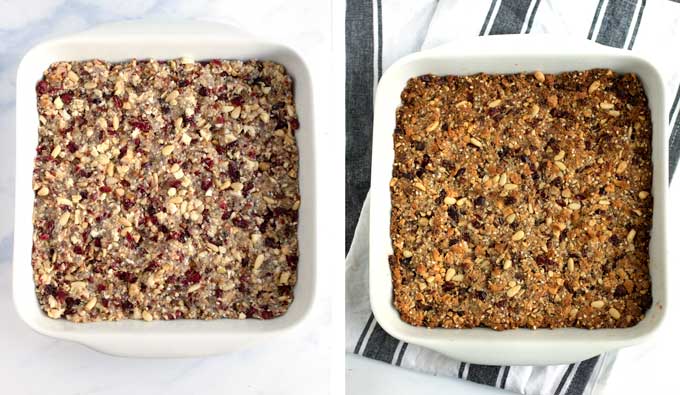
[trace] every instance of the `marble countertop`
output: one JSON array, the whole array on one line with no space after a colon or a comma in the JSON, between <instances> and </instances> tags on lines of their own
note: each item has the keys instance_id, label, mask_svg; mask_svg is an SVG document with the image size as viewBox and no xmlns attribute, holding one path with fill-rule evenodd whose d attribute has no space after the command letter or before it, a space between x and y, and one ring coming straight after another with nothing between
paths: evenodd
<instances>
[{"instance_id":1,"label":"marble countertop","mask_svg":"<svg viewBox=\"0 0 680 395\"><path fill-rule=\"evenodd\" d=\"M315 308L308 322L296 331L246 350L216 357L184 359L137 359L113 357L96 352L78 344L47 338L32 331L19 318L14 309L11 296L11 266L14 194L15 130L15 78L18 62L30 47L48 38L83 30L102 23L139 18L197 19L236 24L260 35L292 46L308 61L316 85L317 119L322 119L330 109L323 97L331 68L331 1L297 0L294 8L289 1L275 0L243 2L196 0L189 1L123 0L113 1L11 0L0 4L0 99L0 206L7 208L0 213L0 314L3 318L0 327L0 369L4 378L1 392L8 394L138 394L236 393L243 394L300 394L329 392L331 341L331 321L329 288L331 276L323 265L319 265L319 294ZM325 149L337 160L343 160L343 150L330 150L342 144L342 129L337 133L322 129L318 132L320 157ZM320 242L319 251L336 250L341 258L341 244L331 246L332 239L343 240L340 226ZM340 207L342 196L339 192L337 198L319 204L319 212L330 214L340 211L337 223L342 224L342 210L330 210L332 206ZM342 169L330 166L325 173L342 180Z\"/></svg>"}]
</instances>

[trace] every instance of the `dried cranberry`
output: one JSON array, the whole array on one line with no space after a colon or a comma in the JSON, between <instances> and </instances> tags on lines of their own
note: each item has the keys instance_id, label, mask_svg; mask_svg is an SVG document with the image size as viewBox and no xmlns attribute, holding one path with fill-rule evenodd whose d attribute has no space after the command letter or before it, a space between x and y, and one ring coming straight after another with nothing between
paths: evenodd
<instances>
[{"instance_id":1,"label":"dried cranberry","mask_svg":"<svg viewBox=\"0 0 680 395\"><path fill-rule=\"evenodd\" d=\"M289 267L293 268L297 266L299 258L297 255L287 255L286 257L286 261L289 266Z\"/></svg>"},{"instance_id":2,"label":"dried cranberry","mask_svg":"<svg viewBox=\"0 0 680 395\"><path fill-rule=\"evenodd\" d=\"M101 283L99 284L98 284L96 288L97 290L97 291L101 292L105 290L106 290L107 286L105 285L107 284Z\"/></svg>"},{"instance_id":3,"label":"dried cranberry","mask_svg":"<svg viewBox=\"0 0 680 395\"><path fill-rule=\"evenodd\" d=\"M88 193L85 191L80 191L80 193L79 193L82 200L86 200L88 197Z\"/></svg>"},{"instance_id":4,"label":"dried cranberry","mask_svg":"<svg viewBox=\"0 0 680 395\"><path fill-rule=\"evenodd\" d=\"M235 162L234 161L230 161L228 167L228 173L230 178L232 182L236 182L239 181L240 177L240 171Z\"/></svg>"},{"instance_id":5,"label":"dried cranberry","mask_svg":"<svg viewBox=\"0 0 680 395\"><path fill-rule=\"evenodd\" d=\"M485 201L485 198L482 196L478 196L474 201L474 205L476 206L480 206L484 205Z\"/></svg>"},{"instance_id":6,"label":"dried cranberry","mask_svg":"<svg viewBox=\"0 0 680 395\"><path fill-rule=\"evenodd\" d=\"M49 84L44 80L42 80L38 82L36 86L36 90L40 95L47 93L49 90Z\"/></svg>"},{"instance_id":7,"label":"dried cranberry","mask_svg":"<svg viewBox=\"0 0 680 395\"><path fill-rule=\"evenodd\" d=\"M122 203L124 208L127 210L128 210L134 206L134 201L130 199L124 199Z\"/></svg>"},{"instance_id":8,"label":"dried cranberry","mask_svg":"<svg viewBox=\"0 0 680 395\"><path fill-rule=\"evenodd\" d=\"M195 269L191 268L186 271L184 275L184 281L188 284L195 284L199 282L200 282L202 277L200 273L195 270Z\"/></svg>"},{"instance_id":9,"label":"dried cranberry","mask_svg":"<svg viewBox=\"0 0 680 395\"><path fill-rule=\"evenodd\" d=\"M260 317L265 320L268 320L273 318L273 313L267 310L262 310L260 313Z\"/></svg>"},{"instance_id":10,"label":"dried cranberry","mask_svg":"<svg viewBox=\"0 0 680 395\"><path fill-rule=\"evenodd\" d=\"M103 186L99 188L100 192L104 193L108 193L112 191L112 188L108 186Z\"/></svg>"},{"instance_id":11,"label":"dried cranberry","mask_svg":"<svg viewBox=\"0 0 680 395\"><path fill-rule=\"evenodd\" d=\"M201 187L203 191L206 191L212 187L212 179L208 177L206 178L204 178L201 182Z\"/></svg>"},{"instance_id":12,"label":"dried cranberry","mask_svg":"<svg viewBox=\"0 0 680 395\"><path fill-rule=\"evenodd\" d=\"M73 95L70 93L65 93L60 96L63 103L66 105L70 104L73 98Z\"/></svg>"},{"instance_id":13,"label":"dried cranberry","mask_svg":"<svg viewBox=\"0 0 680 395\"><path fill-rule=\"evenodd\" d=\"M273 110L278 110L284 107L285 106L284 102L278 102L274 104L273 104L271 108Z\"/></svg>"},{"instance_id":14,"label":"dried cranberry","mask_svg":"<svg viewBox=\"0 0 680 395\"><path fill-rule=\"evenodd\" d=\"M151 127L150 123L144 120L131 120L132 121L129 121L130 126L131 126L140 130L140 131L147 132L151 129Z\"/></svg>"},{"instance_id":15,"label":"dried cranberry","mask_svg":"<svg viewBox=\"0 0 680 395\"><path fill-rule=\"evenodd\" d=\"M58 301L63 303L64 300L68 294L62 289L57 289L57 290L54 294L54 296Z\"/></svg>"},{"instance_id":16,"label":"dried cranberry","mask_svg":"<svg viewBox=\"0 0 680 395\"><path fill-rule=\"evenodd\" d=\"M299 129L300 125L298 119L296 118L294 118L290 120L290 125L293 130L295 130Z\"/></svg>"},{"instance_id":17,"label":"dried cranberry","mask_svg":"<svg viewBox=\"0 0 680 395\"><path fill-rule=\"evenodd\" d=\"M550 259L544 254L538 256L534 259L536 263L545 269L548 269L548 267L554 266L555 262Z\"/></svg>"},{"instance_id":18,"label":"dried cranberry","mask_svg":"<svg viewBox=\"0 0 680 395\"><path fill-rule=\"evenodd\" d=\"M504 200L504 204L507 205L512 205L516 203L517 201L517 199L515 197L511 196L506 196Z\"/></svg>"},{"instance_id":19,"label":"dried cranberry","mask_svg":"<svg viewBox=\"0 0 680 395\"><path fill-rule=\"evenodd\" d=\"M459 218L459 214L458 210L456 206L452 205L447 209L448 216L450 217L454 225L458 222Z\"/></svg>"},{"instance_id":20,"label":"dried cranberry","mask_svg":"<svg viewBox=\"0 0 680 395\"><path fill-rule=\"evenodd\" d=\"M79 255L83 255L84 253L84 249L79 245L75 245L73 249L74 253L78 254Z\"/></svg>"},{"instance_id":21,"label":"dried cranberry","mask_svg":"<svg viewBox=\"0 0 680 395\"><path fill-rule=\"evenodd\" d=\"M250 182L245 183L243 187L242 192L243 196L247 196L248 193L252 190L254 186L253 182L248 181Z\"/></svg>"},{"instance_id":22,"label":"dried cranberry","mask_svg":"<svg viewBox=\"0 0 680 395\"><path fill-rule=\"evenodd\" d=\"M41 234L39 236L40 241L41 240L48 240L50 237L50 235L45 233Z\"/></svg>"},{"instance_id":23,"label":"dried cranberry","mask_svg":"<svg viewBox=\"0 0 680 395\"><path fill-rule=\"evenodd\" d=\"M266 237L264 241L265 246L272 248L279 248L280 246L280 244L270 237Z\"/></svg>"},{"instance_id":24,"label":"dried cranberry","mask_svg":"<svg viewBox=\"0 0 680 395\"><path fill-rule=\"evenodd\" d=\"M201 86L198 91L199 95L202 96L207 96L209 95L209 91L206 87L202 86Z\"/></svg>"},{"instance_id":25,"label":"dried cranberry","mask_svg":"<svg viewBox=\"0 0 680 395\"><path fill-rule=\"evenodd\" d=\"M93 243L97 248L101 248L102 244L101 243L101 238L94 238Z\"/></svg>"},{"instance_id":26,"label":"dried cranberry","mask_svg":"<svg viewBox=\"0 0 680 395\"><path fill-rule=\"evenodd\" d=\"M67 148L70 153L74 153L78 150L78 146L72 141L71 141L67 144Z\"/></svg>"},{"instance_id":27,"label":"dried cranberry","mask_svg":"<svg viewBox=\"0 0 680 395\"><path fill-rule=\"evenodd\" d=\"M121 146L120 151L118 157L118 159L120 159L124 157L127 153L128 148L127 145L122 147Z\"/></svg>"},{"instance_id":28,"label":"dried cranberry","mask_svg":"<svg viewBox=\"0 0 680 395\"><path fill-rule=\"evenodd\" d=\"M234 224L235 225L240 228L247 228L249 225L248 221L240 217L235 217L232 221Z\"/></svg>"},{"instance_id":29,"label":"dried cranberry","mask_svg":"<svg viewBox=\"0 0 680 395\"><path fill-rule=\"evenodd\" d=\"M174 179L170 180L167 183L169 187L179 188L182 184L180 180Z\"/></svg>"},{"instance_id":30,"label":"dried cranberry","mask_svg":"<svg viewBox=\"0 0 680 395\"><path fill-rule=\"evenodd\" d=\"M456 173L454 177L457 178L465 174L466 169L465 167L461 167Z\"/></svg>"},{"instance_id":31,"label":"dried cranberry","mask_svg":"<svg viewBox=\"0 0 680 395\"><path fill-rule=\"evenodd\" d=\"M223 294L223 291L219 288L215 290L215 297L218 299L222 298Z\"/></svg>"},{"instance_id":32,"label":"dried cranberry","mask_svg":"<svg viewBox=\"0 0 680 395\"><path fill-rule=\"evenodd\" d=\"M66 297L65 300L66 307L65 310L65 314L66 314L70 315L75 313L75 307L81 303L80 299L70 297Z\"/></svg>"},{"instance_id":33,"label":"dried cranberry","mask_svg":"<svg viewBox=\"0 0 680 395\"><path fill-rule=\"evenodd\" d=\"M233 97L232 97L230 101L230 103L234 106L239 106L243 105L245 101L242 96L237 95Z\"/></svg>"},{"instance_id":34,"label":"dried cranberry","mask_svg":"<svg viewBox=\"0 0 680 395\"><path fill-rule=\"evenodd\" d=\"M46 284L43 289L43 293L46 295L54 295L56 291L56 287L54 285L50 284Z\"/></svg>"},{"instance_id":35,"label":"dried cranberry","mask_svg":"<svg viewBox=\"0 0 680 395\"><path fill-rule=\"evenodd\" d=\"M112 99L116 108L120 108L122 107L122 103L119 97L115 96L113 96Z\"/></svg>"},{"instance_id":36,"label":"dried cranberry","mask_svg":"<svg viewBox=\"0 0 680 395\"><path fill-rule=\"evenodd\" d=\"M180 80L178 83L178 87L182 88L187 86L191 83L187 80Z\"/></svg>"},{"instance_id":37,"label":"dried cranberry","mask_svg":"<svg viewBox=\"0 0 680 395\"><path fill-rule=\"evenodd\" d=\"M133 283L137 281L137 276L129 272L123 271L119 271L121 272L117 272L115 276L120 280L123 281L130 283Z\"/></svg>"},{"instance_id":38,"label":"dried cranberry","mask_svg":"<svg viewBox=\"0 0 680 395\"><path fill-rule=\"evenodd\" d=\"M617 297L622 297L628 295L628 291L627 290L623 285L620 284L615 288L614 292L614 296Z\"/></svg>"},{"instance_id":39,"label":"dried cranberry","mask_svg":"<svg viewBox=\"0 0 680 395\"><path fill-rule=\"evenodd\" d=\"M122 308L127 311L133 310L134 306L129 300L125 300L121 305Z\"/></svg>"},{"instance_id":40,"label":"dried cranberry","mask_svg":"<svg viewBox=\"0 0 680 395\"><path fill-rule=\"evenodd\" d=\"M202 159L202 162L206 168L206 169L210 169L213 167L214 163L214 162L211 158L207 157L206 157Z\"/></svg>"}]
</instances>

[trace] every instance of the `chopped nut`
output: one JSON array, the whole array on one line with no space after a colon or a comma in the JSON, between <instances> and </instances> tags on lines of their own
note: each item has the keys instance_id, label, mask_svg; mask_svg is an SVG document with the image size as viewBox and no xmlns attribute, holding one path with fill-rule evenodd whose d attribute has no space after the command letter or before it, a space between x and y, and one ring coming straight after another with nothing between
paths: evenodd
<instances>
[{"instance_id":1,"label":"chopped nut","mask_svg":"<svg viewBox=\"0 0 680 395\"><path fill-rule=\"evenodd\" d=\"M49 190L46 186L42 186L37 192L38 196L45 196L49 194Z\"/></svg>"},{"instance_id":2,"label":"chopped nut","mask_svg":"<svg viewBox=\"0 0 680 395\"><path fill-rule=\"evenodd\" d=\"M62 213L60 217L59 218L59 224L60 226L64 226L68 223L70 216L70 212L66 211L67 212Z\"/></svg>"},{"instance_id":3,"label":"chopped nut","mask_svg":"<svg viewBox=\"0 0 680 395\"><path fill-rule=\"evenodd\" d=\"M97 300L97 298L95 297L93 297L86 303L85 308L87 311L92 310L96 304Z\"/></svg>"},{"instance_id":4,"label":"chopped nut","mask_svg":"<svg viewBox=\"0 0 680 395\"><path fill-rule=\"evenodd\" d=\"M71 206L73 206L73 204L71 200L62 197L58 197L57 199L57 203L60 205Z\"/></svg>"},{"instance_id":5,"label":"chopped nut","mask_svg":"<svg viewBox=\"0 0 680 395\"><path fill-rule=\"evenodd\" d=\"M612 307L609 309L609 313L611 317L617 320L621 317L620 313L616 308Z\"/></svg>"},{"instance_id":6,"label":"chopped nut","mask_svg":"<svg viewBox=\"0 0 680 395\"><path fill-rule=\"evenodd\" d=\"M605 110L609 110L614 108L614 105L611 103L607 102L603 102L599 105L601 109Z\"/></svg>"},{"instance_id":7,"label":"chopped nut","mask_svg":"<svg viewBox=\"0 0 680 395\"><path fill-rule=\"evenodd\" d=\"M507 293L506 293L509 298L511 298L518 294L519 293L521 289L521 285L518 284L508 289Z\"/></svg>"},{"instance_id":8,"label":"chopped nut","mask_svg":"<svg viewBox=\"0 0 680 395\"><path fill-rule=\"evenodd\" d=\"M502 173L499 179L499 186L503 187L506 184L507 180L507 175L506 173Z\"/></svg>"},{"instance_id":9,"label":"chopped nut","mask_svg":"<svg viewBox=\"0 0 680 395\"><path fill-rule=\"evenodd\" d=\"M558 167L561 171L565 172L567 168L566 166L563 162L557 161L554 162L554 163L556 167Z\"/></svg>"},{"instance_id":10,"label":"chopped nut","mask_svg":"<svg viewBox=\"0 0 680 395\"><path fill-rule=\"evenodd\" d=\"M645 191L640 191L638 194L639 198L642 200L646 199L649 195L649 192Z\"/></svg>"},{"instance_id":11,"label":"chopped nut","mask_svg":"<svg viewBox=\"0 0 680 395\"><path fill-rule=\"evenodd\" d=\"M456 270L453 268L449 268L446 272L445 277L445 281L451 281L452 279L456 274Z\"/></svg>"},{"instance_id":12,"label":"chopped nut","mask_svg":"<svg viewBox=\"0 0 680 395\"><path fill-rule=\"evenodd\" d=\"M56 158L61 152L61 147L58 145L56 145L52 151L51 153L51 157Z\"/></svg>"},{"instance_id":13,"label":"chopped nut","mask_svg":"<svg viewBox=\"0 0 680 395\"><path fill-rule=\"evenodd\" d=\"M412 252L408 250L403 250L402 254L405 258L409 258L413 256Z\"/></svg>"},{"instance_id":14,"label":"chopped nut","mask_svg":"<svg viewBox=\"0 0 680 395\"><path fill-rule=\"evenodd\" d=\"M581 204L579 203L573 202L568 205L568 208L572 210L579 210L581 208Z\"/></svg>"},{"instance_id":15,"label":"chopped nut","mask_svg":"<svg viewBox=\"0 0 680 395\"><path fill-rule=\"evenodd\" d=\"M446 198L445 196L444 203L449 206L450 206L456 203L456 199L452 197L447 196Z\"/></svg>"},{"instance_id":16,"label":"chopped nut","mask_svg":"<svg viewBox=\"0 0 680 395\"><path fill-rule=\"evenodd\" d=\"M482 146L482 145L481 141L480 141L474 137L471 137L470 139L470 143L475 146L481 148Z\"/></svg>"},{"instance_id":17,"label":"chopped nut","mask_svg":"<svg viewBox=\"0 0 680 395\"><path fill-rule=\"evenodd\" d=\"M588 93L591 94L597 90L598 90L600 86L600 82L596 80L590 85L588 89Z\"/></svg>"},{"instance_id":18,"label":"chopped nut","mask_svg":"<svg viewBox=\"0 0 680 395\"><path fill-rule=\"evenodd\" d=\"M462 282L464 279L464 274L461 273L459 274L454 275L451 279L452 282Z\"/></svg>"},{"instance_id":19,"label":"chopped nut","mask_svg":"<svg viewBox=\"0 0 680 395\"><path fill-rule=\"evenodd\" d=\"M499 106L502 102L499 98L488 103L488 106L491 108L495 108Z\"/></svg>"},{"instance_id":20,"label":"chopped nut","mask_svg":"<svg viewBox=\"0 0 680 395\"><path fill-rule=\"evenodd\" d=\"M636 231L635 229L631 229L627 235L627 241L630 243L632 243L636 235Z\"/></svg>"},{"instance_id":21,"label":"chopped nut","mask_svg":"<svg viewBox=\"0 0 680 395\"><path fill-rule=\"evenodd\" d=\"M530 113L532 117L533 117L537 116L540 110L540 108L537 104L533 104L531 109L531 113Z\"/></svg>"},{"instance_id":22,"label":"chopped nut","mask_svg":"<svg viewBox=\"0 0 680 395\"><path fill-rule=\"evenodd\" d=\"M172 153L174 149L174 145L166 145L161 151L161 152L164 156L168 156Z\"/></svg>"},{"instance_id":23,"label":"chopped nut","mask_svg":"<svg viewBox=\"0 0 680 395\"><path fill-rule=\"evenodd\" d=\"M565 153L562 149L556 156L555 154L554 161L560 161L565 157Z\"/></svg>"},{"instance_id":24,"label":"chopped nut","mask_svg":"<svg viewBox=\"0 0 680 395\"><path fill-rule=\"evenodd\" d=\"M153 320L153 316L152 315L149 311L145 310L142 312L142 316L143 320L148 322Z\"/></svg>"},{"instance_id":25,"label":"chopped nut","mask_svg":"<svg viewBox=\"0 0 680 395\"><path fill-rule=\"evenodd\" d=\"M541 83L545 81L545 76L542 72L537 70L537 71L534 72L534 76L537 81L541 82Z\"/></svg>"},{"instance_id":26,"label":"chopped nut","mask_svg":"<svg viewBox=\"0 0 680 395\"><path fill-rule=\"evenodd\" d=\"M439 122L438 120L432 123L426 128L426 132L431 132L438 128L440 123Z\"/></svg>"},{"instance_id":27,"label":"chopped nut","mask_svg":"<svg viewBox=\"0 0 680 395\"><path fill-rule=\"evenodd\" d=\"M601 300L599 300L591 302L591 307L598 309L604 307L605 303L605 302Z\"/></svg>"},{"instance_id":28,"label":"chopped nut","mask_svg":"<svg viewBox=\"0 0 680 395\"><path fill-rule=\"evenodd\" d=\"M505 260L503 264L503 269L506 270L512 267L512 261L508 259L509 260Z\"/></svg>"},{"instance_id":29,"label":"chopped nut","mask_svg":"<svg viewBox=\"0 0 680 395\"><path fill-rule=\"evenodd\" d=\"M628 162L624 161L621 162L620 161L616 169L616 173L619 174L623 173L627 168L628 166Z\"/></svg>"},{"instance_id":30,"label":"chopped nut","mask_svg":"<svg viewBox=\"0 0 680 395\"><path fill-rule=\"evenodd\" d=\"M524 231L520 230L518 231L512 235L512 240L514 241L518 241L522 240L525 236L525 235Z\"/></svg>"}]
</instances>

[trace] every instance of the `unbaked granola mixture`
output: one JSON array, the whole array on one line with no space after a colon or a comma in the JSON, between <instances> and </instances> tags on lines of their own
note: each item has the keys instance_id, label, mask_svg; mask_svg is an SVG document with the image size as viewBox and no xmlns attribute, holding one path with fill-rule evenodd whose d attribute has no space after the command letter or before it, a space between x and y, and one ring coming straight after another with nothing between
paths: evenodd
<instances>
[{"instance_id":1,"label":"unbaked granola mixture","mask_svg":"<svg viewBox=\"0 0 680 395\"><path fill-rule=\"evenodd\" d=\"M270 319L285 313L292 300L298 258L297 225L299 204L298 161L295 131L299 127L293 97L293 82L281 65L266 61L212 60L204 63L181 59L166 61L136 61L109 63L98 60L53 63L36 86L40 127L33 182L35 193L32 265L39 303L48 316L78 322L129 319L158 320L236 318Z\"/></svg>"},{"instance_id":2,"label":"unbaked granola mixture","mask_svg":"<svg viewBox=\"0 0 680 395\"><path fill-rule=\"evenodd\" d=\"M426 75L411 79L402 93L394 139L395 158L391 183L392 204L391 231L394 254L390 258L394 292L394 303L404 321L417 326L454 328L487 327L495 329L579 327L586 328L631 327L640 321L653 302L648 267L652 207L651 120L642 84L634 74L619 75L609 70L599 69L550 75L544 73L505 75L441 76Z\"/></svg>"}]
</instances>

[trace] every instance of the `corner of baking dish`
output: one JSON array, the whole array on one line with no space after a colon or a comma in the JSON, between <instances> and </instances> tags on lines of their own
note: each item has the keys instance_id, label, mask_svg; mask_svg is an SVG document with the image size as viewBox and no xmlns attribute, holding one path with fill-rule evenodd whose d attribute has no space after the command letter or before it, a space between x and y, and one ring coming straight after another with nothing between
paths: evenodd
<instances>
[{"instance_id":1,"label":"corner of baking dish","mask_svg":"<svg viewBox=\"0 0 680 395\"><path fill-rule=\"evenodd\" d=\"M77 341L102 351L122 355L151 356L185 356L214 354L231 350L299 326L307 320L313 307L316 290L316 246L317 210L316 151L312 80L305 60L293 48L235 32L232 27L222 36L215 34L225 30L223 25L209 23L147 24L140 22L123 24L127 28L134 28L135 34L125 34L115 25L48 41L37 45L27 52L17 69L15 223L13 261L13 298L15 307L22 320L37 332L54 337ZM216 58L265 58L282 63L293 78L300 128L297 133L300 162L299 176L301 199L298 227L300 258L294 300L286 314L273 320L222 320L204 321L188 320L143 322L129 321L78 324L49 318L41 311L35 294L31 262L33 197L31 184L38 125L37 108L34 91L36 82L51 63L58 60L77 60L97 57L114 61L132 58L178 58L185 56L197 59Z\"/></svg>"},{"instance_id":2,"label":"corner of baking dish","mask_svg":"<svg viewBox=\"0 0 680 395\"><path fill-rule=\"evenodd\" d=\"M441 47L409 55L399 60L385 72L377 87L374 114L370 230L369 288L371 307L377 321L383 329L398 339L431 348L453 357L480 363L564 363L586 358L610 350L638 343L652 336L662 324L667 309L666 252L666 214L668 193L667 170L668 156L667 152L664 87L660 72L650 61L626 51L616 50L580 40L545 37L535 39L523 37L491 37L447 44ZM558 70L560 62L574 65L571 70L601 67L608 67L638 74L642 80L652 113L653 131L653 195L655 199L652 236L650 247L650 270L652 277L654 305L641 323L631 328L588 331L574 328L529 330L525 329L497 332L483 328L461 330L433 329L412 326L402 321L392 303L392 283L387 257L392 251L389 229L391 200L388 186L394 154L392 138L396 109L400 102L400 93L409 77L428 73L441 74L444 69L462 68L461 74L469 74L476 68L476 72L504 72L533 71L548 66L548 71L565 71L569 68ZM436 70L429 71L434 63ZM556 41L565 45L555 45Z\"/></svg>"}]
</instances>

